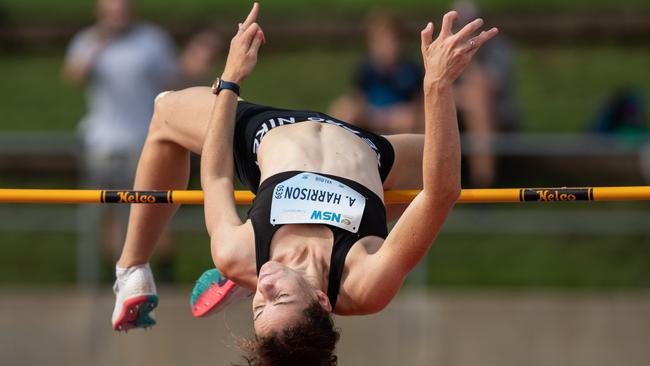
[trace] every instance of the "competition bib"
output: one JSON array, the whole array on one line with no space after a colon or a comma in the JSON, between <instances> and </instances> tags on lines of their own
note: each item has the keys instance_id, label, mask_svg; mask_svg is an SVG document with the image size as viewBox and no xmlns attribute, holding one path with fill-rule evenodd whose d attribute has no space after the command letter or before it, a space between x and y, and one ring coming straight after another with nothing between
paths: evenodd
<instances>
[{"instance_id":1,"label":"competition bib","mask_svg":"<svg viewBox=\"0 0 650 366\"><path fill-rule=\"evenodd\" d=\"M312 173L301 173L276 185L273 194L270 219L272 225L305 223L310 224L326 224L335 226L354 233L358 231L365 207L366 198L351 188L333 179Z\"/></svg>"}]
</instances>

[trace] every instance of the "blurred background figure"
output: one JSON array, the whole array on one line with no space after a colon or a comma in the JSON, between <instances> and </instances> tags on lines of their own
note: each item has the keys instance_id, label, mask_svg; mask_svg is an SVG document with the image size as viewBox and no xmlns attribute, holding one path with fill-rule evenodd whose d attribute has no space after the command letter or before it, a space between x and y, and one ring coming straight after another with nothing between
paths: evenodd
<instances>
[{"instance_id":1,"label":"blurred background figure","mask_svg":"<svg viewBox=\"0 0 650 366\"><path fill-rule=\"evenodd\" d=\"M640 169L646 184L650 184L650 145L648 124L645 100L645 96L642 89L633 87L624 87L613 92L601 106L597 114L590 124L590 128L591 132L614 137L619 143L633 149L639 147L639 159Z\"/></svg>"},{"instance_id":2,"label":"blurred background figure","mask_svg":"<svg viewBox=\"0 0 650 366\"><path fill-rule=\"evenodd\" d=\"M648 128L646 124L646 114L644 102L644 96L641 90L630 88L623 88L613 93L603 105L593 122L591 128L593 132L597 133L614 134L620 137L635 139L641 138L648 132Z\"/></svg>"},{"instance_id":3,"label":"blurred background figure","mask_svg":"<svg viewBox=\"0 0 650 366\"><path fill-rule=\"evenodd\" d=\"M497 159L493 152L493 136L498 133L517 131L519 122L519 107L515 93L514 78L514 50L506 35L502 33L481 49L458 81L455 88L455 97L461 131L469 135L468 144L469 152L466 156L463 172L464 184L473 187L491 187L496 180L497 168ZM479 9L473 2L466 0L454 2L453 7L459 14L460 19L455 26L458 30L469 22L481 16Z\"/></svg>"},{"instance_id":4,"label":"blurred background figure","mask_svg":"<svg viewBox=\"0 0 650 366\"><path fill-rule=\"evenodd\" d=\"M174 46L169 36L156 26L135 20L132 0L98 0L96 4L97 23L75 35L68 48L63 68L63 76L68 82L86 87L87 111L79 126L78 132L82 143L81 185L85 188L101 189L132 189L135 169L153 111L153 102L156 95L174 85L177 79L177 66ZM97 238L102 237L114 254L118 253L124 240L129 207L112 207L108 210L92 205L86 205L79 208L79 249L91 251L98 245ZM79 263L81 275L89 281L95 281L99 274L91 269L98 267L88 263Z\"/></svg>"},{"instance_id":5,"label":"blurred background figure","mask_svg":"<svg viewBox=\"0 0 650 366\"><path fill-rule=\"evenodd\" d=\"M188 40L179 57L180 74L178 86L174 89L182 89L193 86L206 86L211 84L215 76L215 70L220 61L223 46L223 42L219 35L212 29L205 29L195 34Z\"/></svg>"},{"instance_id":6,"label":"blurred background figure","mask_svg":"<svg viewBox=\"0 0 650 366\"><path fill-rule=\"evenodd\" d=\"M368 51L367 58L358 66L354 79L353 90L336 100L330 107L330 112L333 116L375 132L385 134L416 132L422 130L421 94L422 74L421 66L405 57L402 43L403 29L402 21L395 15L386 11L378 10L371 13L367 20L367 31L366 36Z\"/></svg>"}]
</instances>

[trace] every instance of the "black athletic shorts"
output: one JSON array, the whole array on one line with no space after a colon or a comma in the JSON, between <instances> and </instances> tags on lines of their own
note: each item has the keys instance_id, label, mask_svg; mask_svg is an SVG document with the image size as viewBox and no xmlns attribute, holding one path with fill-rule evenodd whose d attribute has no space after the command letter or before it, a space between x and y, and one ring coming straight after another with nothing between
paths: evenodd
<instances>
[{"instance_id":1,"label":"black athletic shorts","mask_svg":"<svg viewBox=\"0 0 650 366\"><path fill-rule=\"evenodd\" d=\"M311 111L301 111L282 109L259 105L244 101L238 101L234 138L234 158L236 173L241 182L250 190L256 193L260 183L260 172L257 162L257 151L265 134L274 128L283 125L309 121L332 124L341 127L361 138L377 155L378 168L381 179L385 182L394 161L394 150L389 141L383 137L364 130L345 122L336 119L323 113Z\"/></svg>"}]
</instances>

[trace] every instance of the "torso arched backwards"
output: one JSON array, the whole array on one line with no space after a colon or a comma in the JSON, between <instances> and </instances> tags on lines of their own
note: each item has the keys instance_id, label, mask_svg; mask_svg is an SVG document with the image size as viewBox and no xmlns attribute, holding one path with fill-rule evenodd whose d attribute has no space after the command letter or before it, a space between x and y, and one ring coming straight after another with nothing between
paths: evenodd
<instances>
[{"instance_id":1,"label":"torso arched backwards","mask_svg":"<svg viewBox=\"0 0 650 366\"><path fill-rule=\"evenodd\" d=\"M261 175L261 181L283 172L292 171L301 171L325 174L348 179L359 183L375 194L383 201L383 186L378 170L377 155L361 138L336 125L314 122L304 122L277 127L267 132L257 150L257 160ZM321 225L286 225L271 239L270 258L283 260L291 256L286 253L309 251L329 264L332 251L332 235L326 227ZM363 263L365 258L376 252L383 242L383 238L376 236L366 236L358 240L350 249L345 258L337 304L335 312L340 314L363 312L351 291L363 276ZM246 272L237 277L245 283L254 286L256 273L251 273L250 261L255 259L255 251L253 243L246 243L247 261ZM255 237L250 219L244 226L249 229L242 231L242 239Z\"/></svg>"}]
</instances>

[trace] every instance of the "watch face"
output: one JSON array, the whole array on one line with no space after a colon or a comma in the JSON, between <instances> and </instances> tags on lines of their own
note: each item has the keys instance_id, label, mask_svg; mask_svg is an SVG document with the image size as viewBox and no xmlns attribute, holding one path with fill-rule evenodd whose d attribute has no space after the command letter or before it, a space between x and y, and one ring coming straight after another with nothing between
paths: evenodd
<instances>
[{"instance_id":1,"label":"watch face","mask_svg":"<svg viewBox=\"0 0 650 366\"><path fill-rule=\"evenodd\" d=\"M214 94L218 94L220 90L221 83L221 79L220 78L216 78L212 84L211 88L213 93Z\"/></svg>"}]
</instances>

